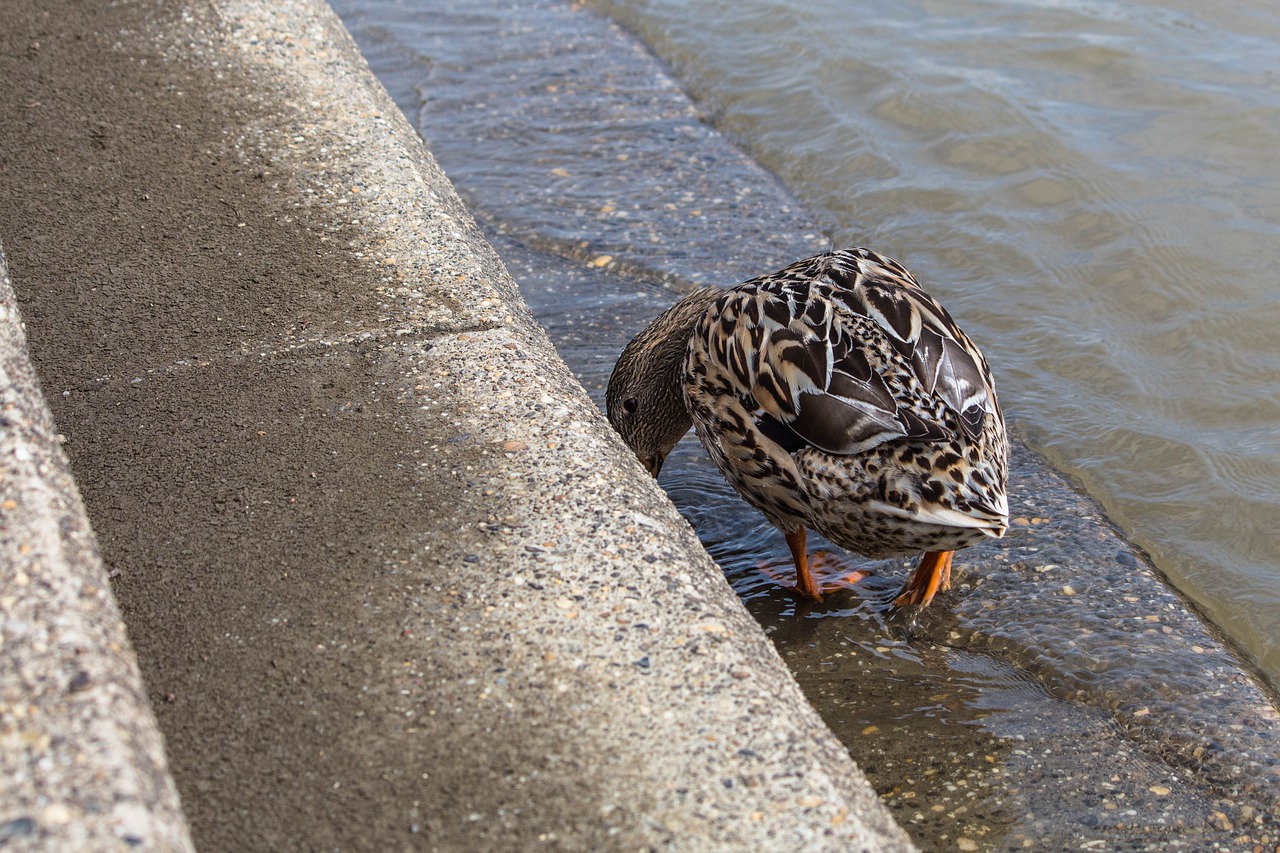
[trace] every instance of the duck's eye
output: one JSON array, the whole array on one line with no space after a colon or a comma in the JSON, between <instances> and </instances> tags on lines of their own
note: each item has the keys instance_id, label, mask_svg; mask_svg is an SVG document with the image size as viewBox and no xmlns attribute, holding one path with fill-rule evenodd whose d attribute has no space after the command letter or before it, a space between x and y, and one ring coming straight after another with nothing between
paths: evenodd
<instances>
[{"instance_id":1,"label":"duck's eye","mask_svg":"<svg viewBox=\"0 0 1280 853\"><path fill-rule=\"evenodd\" d=\"M638 405L638 400L635 398L628 398L622 402L623 411L629 414L633 414L637 411Z\"/></svg>"}]
</instances>

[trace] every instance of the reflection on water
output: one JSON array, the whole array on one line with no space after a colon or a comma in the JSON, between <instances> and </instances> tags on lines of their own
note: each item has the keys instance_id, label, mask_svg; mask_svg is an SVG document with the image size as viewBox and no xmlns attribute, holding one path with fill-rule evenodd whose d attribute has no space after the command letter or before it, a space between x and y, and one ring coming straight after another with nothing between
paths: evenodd
<instances>
[{"instance_id":1,"label":"reflection on water","mask_svg":"<svg viewBox=\"0 0 1280 853\"><path fill-rule=\"evenodd\" d=\"M1094 116L1109 132L1093 149L1077 141L1089 128L1057 131L1047 116L1071 91L1043 94L1082 60L1104 70L1126 54L1104 40L1058 52L1055 39L1079 40L1068 27L1008 49L1039 55L1038 74L990 73L921 48L900 58L893 45L928 36L955 51L1031 24L973 5L963 39L926 12L900 3L854 28L822 24L835 3L765 2L683 4L653 0L616 9L693 76L709 111L797 188L838 242L868 243L908 261L990 356L1014 427L1079 465L1089 481L1120 508L1126 486L1178 518L1177 536L1159 536L1185 553L1213 540L1205 496L1207 465L1265 504L1272 463L1255 457L1273 440L1234 382L1268 369L1277 345L1260 339L1247 359L1184 337L1179 329L1227 335L1233 314L1259 316L1255 298L1238 281L1225 287L1225 315L1178 282L1210 273L1202 253L1138 203L1140 175L1115 165L1091 174L1091 159L1130 146L1134 119L1117 106ZM709 467L695 441L687 440L667 462L660 480L783 654L809 696L919 844L929 849L1076 848L1162 850L1182 841L1205 848L1246 831L1261 844L1279 841L1280 765L1276 712L1220 641L1201 624L1075 486L1018 445L1011 480L1012 528L1005 540L958 554L954 590L915 620L883 609L911 569L907 561L875 562L872 576L814 606L785 591L791 567L784 540ZM596 401L622 344L693 281L736 282L826 246L826 240L773 178L704 125L650 59L600 17L562 0L475 0L470 4L347 0L336 4L378 73L480 217L533 310ZM1170 353L1231 372L1232 381L1203 396L1232 417L1190 416L1180 402L1197 393L1146 355L1154 339ZM1251 591L1241 568L1229 589L1258 606L1228 625L1270 625L1272 585ZM1256 513L1235 506L1244 534L1216 541L1219 576L1245 564L1223 555L1247 552ZM1101 14L1099 26L1131 26L1150 11L1137 6L1111 21L1098 6L1048 5L1027 15ZM1252 262L1239 255L1222 260L1221 274Z\"/></svg>"},{"instance_id":2,"label":"reflection on water","mask_svg":"<svg viewBox=\"0 0 1280 853\"><path fill-rule=\"evenodd\" d=\"M659 481L682 514L691 523L710 554L723 569L733 589L751 607L758 603L772 608L777 619L800 617L860 616L880 621L881 613L903 585L914 561L891 560L873 561L851 556L815 533L809 533L808 547L811 555L825 554L828 565L818 566L823 560L815 560L815 573L823 584L855 569L874 573L856 583L856 588L828 593L820 605L781 591L795 582L794 566L782 534L758 512L744 504L716 469L691 433L668 458Z\"/></svg>"},{"instance_id":3,"label":"reflection on water","mask_svg":"<svg viewBox=\"0 0 1280 853\"><path fill-rule=\"evenodd\" d=\"M674 67L707 112L786 182L841 243L871 244L906 262L979 341L994 366L1009 420L1056 463L1081 478L1176 583L1280 680L1280 369L1280 292L1274 275L1280 232L1280 16L1241 0L1212 4L970 0L942 5L928 0L702 0L592 0L637 32Z\"/></svg>"},{"instance_id":4,"label":"reflection on water","mask_svg":"<svg viewBox=\"0 0 1280 853\"><path fill-rule=\"evenodd\" d=\"M1012 461L1012 528L1003 541L958 554L952 591L921 614L889 614L885 607L908 574L909 562L844 560L877 573L815 605L789 593L790 559L782 536L732 493L693 439L686 439L667 460L660 481L725 571L726 576L771 637L828 725L851 750L884 800L923 849L950 849L962 837L981 849L1021 849L1028 840L1047 849L1069 849L1091 840L1130 850L1165 850L1189 840L1205 849L1232 826L1244 819L1272 840L1280 801L1280 717L1220 642L1188 611L1079 491L1016 444ZM599 403L614 356L626 339L673 299L627 279L495 236L496 246L558 347ZM591 293L597 312L564 303L565 293Z\"/></svg>"}]
</instances>

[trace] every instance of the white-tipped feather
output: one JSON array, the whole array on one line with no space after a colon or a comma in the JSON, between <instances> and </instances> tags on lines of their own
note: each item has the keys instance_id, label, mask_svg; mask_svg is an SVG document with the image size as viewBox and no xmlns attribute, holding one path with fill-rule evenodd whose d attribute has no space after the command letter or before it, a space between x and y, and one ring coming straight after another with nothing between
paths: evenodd
<instances>
[{"instance_id":1,"label":"white-tipped feather","mask_svg":"<svg viewBox=\"0 0 1280 853\"><path fill-rule=\"evenodd\" d=\"M914 522L950 527L980 530L995 538L1001 538L1007 527L1007 518L965 513L960 511L940 506L917 506L906 509L879 501L873 500L867 502L867 511L873 513Z\"/></svg>"}]
</instances>

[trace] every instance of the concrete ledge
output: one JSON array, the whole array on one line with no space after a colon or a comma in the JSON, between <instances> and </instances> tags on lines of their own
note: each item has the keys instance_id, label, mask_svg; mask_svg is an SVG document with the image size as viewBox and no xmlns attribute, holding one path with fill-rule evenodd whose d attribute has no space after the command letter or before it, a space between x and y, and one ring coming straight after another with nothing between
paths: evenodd
<instances>
[{"instance_id":1,"label":"concrete ledge","mask_svg":"<svg viewBox=\"0 0 1280 853\"><path fill-rule=\"evenodd\" d=\"M905 850L911 845L797 688L792 676L663 493L630 457L529 315L514 285L438 168L323 2L188 2L177 8L39 3L40 39L10 22L8 55L39 57L38 74L19 63L6 71L18 98L71 116L93 111L96 133L65 132L40 114L1 141L20 163L5 169L12 254L37 363L122 603L197 843L208 849L460 849ZM149 833L159 847L185 844L157 742L135 735L134 776L157 814L130 809L105 832ZM43 664L58 702L97 670L82 658ZM61 163L55 176L20 158L35 149ZM130 733L150 720L144 707L117 716ZM30 604L25 596L6 603L6 627ZM5 767L0 803L22 782ZM84 750L92 739L75 733L65 748ZM56 451L47 418L38 439ZM56 774L44 784L74 791ZM110 606L99 578L92 594Z\"/></svg>"},{"instance_id":2,"label":"concrete ledge","mask_svg":"<svg viewBox=\"0 0 1280 853\"><path fill-rule=\"evenodd\" d=\"M4 256L0 250L0 736L0 846L7 850L102 850L140 846L154 850L192 850L176 790L168 772L161 739L78 492L29 359L22 324Z\"/></svg>"}]
</instances>

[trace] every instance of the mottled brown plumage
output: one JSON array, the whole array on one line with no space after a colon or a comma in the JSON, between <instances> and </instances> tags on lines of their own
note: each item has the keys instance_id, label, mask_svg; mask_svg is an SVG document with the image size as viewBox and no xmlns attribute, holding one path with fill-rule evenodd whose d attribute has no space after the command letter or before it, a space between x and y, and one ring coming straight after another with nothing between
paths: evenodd
<instances>
[{"instance_id":1,"label":"mottled brown plumage","mask_svg":"<svg viewBox=\"0 0 1280 853\"><path fill-rule=\"evenodd\" d=\"M944 309L897 262L862 248L821 254L728 290L702 289L682 299L633 340L621 354L607 389L608 418L653 474L691 424L714 462L742 497L785 533L796 563L800 592L820 599L822 595L807 566L804 529L815 529L842 547L873 558L928 551L897 603L926 605L949 581L952 551L1004 533L1007 523L1007 442L1004 423L985 358Z\"/></svg>"}]
</instances>

